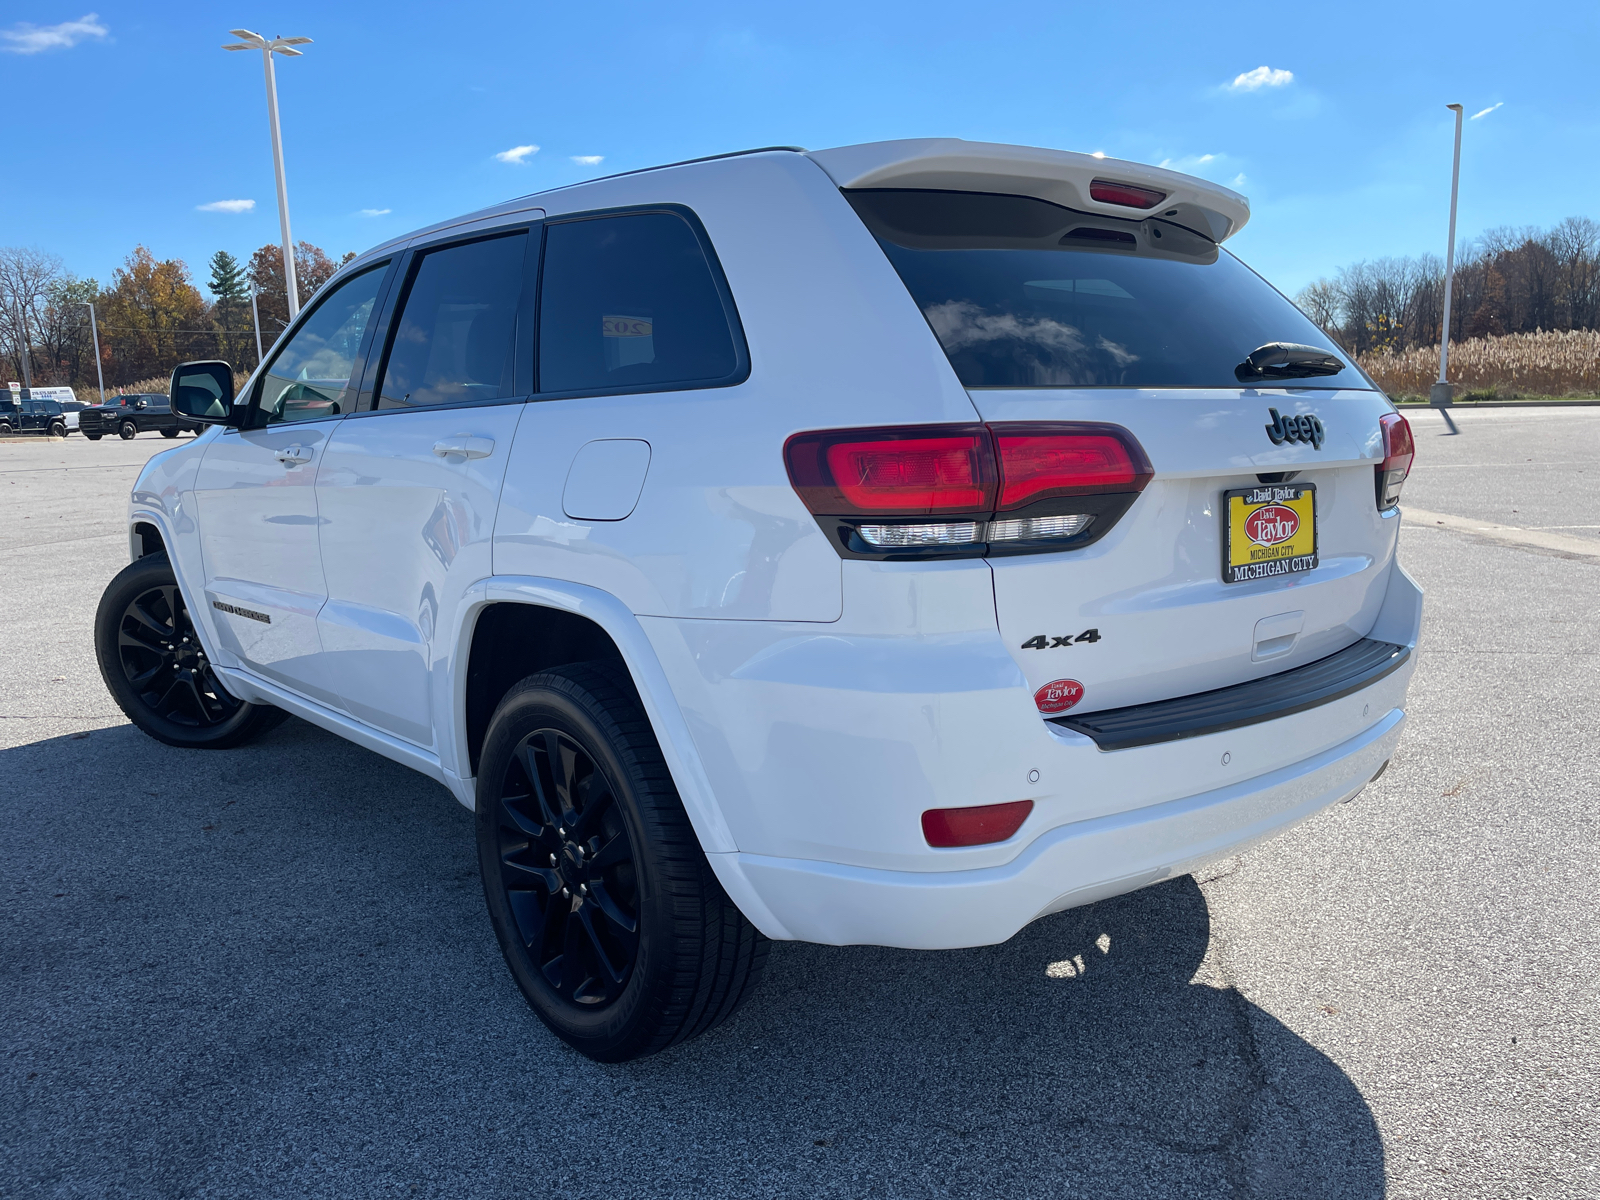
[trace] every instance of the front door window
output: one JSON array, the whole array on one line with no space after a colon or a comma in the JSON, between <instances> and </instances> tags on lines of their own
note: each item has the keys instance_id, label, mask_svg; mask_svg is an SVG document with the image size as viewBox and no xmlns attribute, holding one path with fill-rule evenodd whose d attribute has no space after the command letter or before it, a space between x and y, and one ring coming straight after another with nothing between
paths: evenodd
<instances>
[{"instance_id":1,"label":"front door window","mask_svg":"<svg viewBox=\"0 0 1600 1200\"><path fill-rule=\"evenodd\" d=\"M387 264L379 264L347 280L321 300L270 364L261 388L259 404L270 425L342 415L350 411L353 388L352 377L362 339L376 303Z\"/></svg>"}]
</instances>

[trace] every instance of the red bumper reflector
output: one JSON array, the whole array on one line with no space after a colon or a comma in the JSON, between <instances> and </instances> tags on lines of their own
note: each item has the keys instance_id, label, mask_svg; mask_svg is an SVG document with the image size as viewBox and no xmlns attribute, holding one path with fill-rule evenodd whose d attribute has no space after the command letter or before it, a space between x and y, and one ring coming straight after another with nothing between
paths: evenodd
<instances>
[{"instance_id":1,"label":"red bumper reflector","mask_svg":"<svg viewBox=\"0 0 1600 1200\"><path fill-rule=\"evenodd\" d=\"M1167 197L1164 192L1108 180L1096 179L1091 182L1090 190L1091 198L1096 201L1141 209L1150 209L1161 203Z\"/></svg>"},{"instance_id":2,"label":"red bumper reflector","mask_svg":"<svg viewBox=\"0 0 1600 1200\"><path fill-rule=\"evenodd\" d=\"M992 805L926 810L921 819L925 840L932 847L954 847L987 844L1005 841L1017 832L1032 810L1034 801L1024 800Z\"/></svg>"}]
</instances>

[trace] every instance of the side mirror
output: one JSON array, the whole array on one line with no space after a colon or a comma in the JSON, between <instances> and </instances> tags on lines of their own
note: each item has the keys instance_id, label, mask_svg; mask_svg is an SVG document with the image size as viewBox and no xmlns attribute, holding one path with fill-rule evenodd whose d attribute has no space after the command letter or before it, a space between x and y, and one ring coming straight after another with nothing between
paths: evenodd
<instances>
[{"instance_id":1,"label":"side mirror","mask_svg":"<svg viewBox=\"0 0 1600 1200\"><path fill-rule=\"evenodd\" d=\"M171 407L176 414L204 424L235 425L237 421L233 404L234 384L232 366L224 361L198 361L180 364L174 371L170 383Z\"/></svg>"}]
</instances>

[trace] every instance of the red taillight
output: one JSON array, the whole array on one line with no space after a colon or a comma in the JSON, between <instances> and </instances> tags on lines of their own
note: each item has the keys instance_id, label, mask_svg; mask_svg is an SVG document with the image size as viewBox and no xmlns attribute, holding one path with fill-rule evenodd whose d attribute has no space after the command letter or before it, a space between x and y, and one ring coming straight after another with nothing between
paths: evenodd
<instances>
[{"instance_id":1,"label":"red taillight","mask_svg":"<svg viewBox=\"0 0 1600 1200\"><path fill-rule=\"evenodd\" d=\"M1001 475L1000 509L1008 510L1053 497L1141 490L1151 475L1150 467L1135 443L1111 433L1065 433L1015 426L995 428Z\"/></svg>"},{"instance_id":2,"label":"red taillight","mask_svg":"<svg viewBox=\"0 0 1600 1200\"><path fill-rule=\"evenodd\" d=\"M864 512L922 514L971 511L988 507L993 500L986 460L990 453L986 433L979 431L944 437L922 437L838 442L826 447L826 460L830 475L847 502Z\"/></svg>"},{"instance_id":3,"label":"red taillight","mask_svg":"<svg viewBox=\"0 0 1600 1200\"><path fill-rule=\"evenodd\" d=\"M997 484L991 437L984 425L848 429L803 433L792 436L785 445L785 458L792 484L813 514L833 516L922 515L977 512L992 509Z\"/></svg>"},{"instance_id":4,"label":"red taillight","mask_svg":"<svg viewBox=\"0 0 1600 1200\"><path fill-rule=\"evenodd\" d=\"M1412 432L1406 419L1396 412L1380 416L1380 430L1382 436L1384 459L1375 470L1377 505L1380 510L1386 510L1395 506L1399 501L1403 484L1413 463L1415 450Z\"/></svg>"},{"instance_id":5,"label":"red taillight","mask_svg":"<svg viewBox=\"0 0 1600 1200\"><path fill-rule=\"evenodd\" d=\"M991 805L927 810L922 814L921 821L925 839L930 846L943 848L987 844L1005 841L1016 833L1031 812L1033 805L1031 799Z\"/></svg>"},{"instance_id":6,"label":"red taillight","mask_svg":"<svg viewBox=\"0 0 1600 1200\"><path fill-rule=\"evenodd\" d=\"M1001 423L990 425L945 425L815 431L793 435L785 445L785 461L795 490L848 556L956 554L1015 553L1083 543L1105 533L1154 474L1134 437L1119 426L1082 423L1031 424Z\"/></svg>"},{"instance_id":7,"label":"red taillight","mask_svg":"<svg viewBox=\"0 0 1600 1200\"><path fill-rule=\"evenodd\" d=\"M1095 178L1090 184L1090 194L1092 199L1099 202L1141 209L1152 209L1166 199L1166 193L1133 185Z\"/></svg>"}]
</instances>

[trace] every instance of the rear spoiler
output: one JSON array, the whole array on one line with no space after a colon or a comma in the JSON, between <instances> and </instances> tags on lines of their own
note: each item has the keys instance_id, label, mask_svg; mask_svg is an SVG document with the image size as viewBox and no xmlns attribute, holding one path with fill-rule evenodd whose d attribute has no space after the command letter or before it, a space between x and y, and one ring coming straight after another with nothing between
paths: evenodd
<instances>
[{"instance_id":1,"label":"rear spoiler","mask_svg":"<svg viewBox=\"0 0 1600 1200\"><path fill-rule=\"evenodd\" d=\"M1219 244L1247 224L1250 213L1248 200L1236 192L1191 176L1141 164L1074 152L952 139L906 139L841 147L807 153L841 189L894 188L985 192L1030 196L1078 211L1130 219L1154 217L1185 227ZM1158 194L1134 204L1109 202L1092 194L1128 193L1130 188Z\"/></svg>"}]
</instances>

